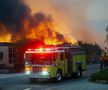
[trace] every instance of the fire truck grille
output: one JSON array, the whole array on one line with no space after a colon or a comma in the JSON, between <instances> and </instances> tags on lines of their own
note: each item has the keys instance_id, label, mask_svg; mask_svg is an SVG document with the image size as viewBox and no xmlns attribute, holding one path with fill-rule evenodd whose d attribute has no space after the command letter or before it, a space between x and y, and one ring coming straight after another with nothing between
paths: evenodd
<instances>
[{"instance_id":1,"label":"fire truck grille","mask_svg":"<svg viewBox=\"0 0 108 90\"><path fill-rule=\"evenodd\" d=\"M42 71L42 67L33 67L33 72L38 72Z\"/></svg>"}]
</instances>

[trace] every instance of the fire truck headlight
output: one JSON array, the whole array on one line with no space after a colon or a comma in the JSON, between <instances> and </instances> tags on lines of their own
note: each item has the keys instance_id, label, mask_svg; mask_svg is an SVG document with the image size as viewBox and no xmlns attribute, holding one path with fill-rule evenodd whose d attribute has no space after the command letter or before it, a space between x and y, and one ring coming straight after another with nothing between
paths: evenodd
<instances>
[{"instance_id":1,"label":"fire truck headlight","mask_svg":"<svg viewBox=\"0 0 108 90\"><path fill-rule=\"evenodd\" d=\"M42 70L42 74L44 75L48 75L48 70L45 66Z\"/></svg>"},{"instance_id":2,"label":"fire truck headlight","mask_svg":"<svg viewBox=\"0 0 108 90\"><path fill-rule=\"evenodd\" d=\"M26 62L25 61L25 65L28 65L30 63Z\"/></svg>"},{"instance_id":3,"label":"fire truck headlight","mask_svg":"<svg viewBox=\"0 0 108 90\"><path fill-rule=\"evenodd\" d=\"M42 71L43 76L44 75L48 75L48 71Z\"/></svg>"},{"instance_id":4,"label":"fire truck headlight","mask_svg":"<svg viewBox=\"0 0 108 90\"><path fill-rule=\"evenodd\" d=\"M32 67L27 65L25 67L25 71L31 71L32 69Z\"/></svg>"},{"instance_id":5,"label":"fire truck headlight","mask_svg":"<svg viewBox=\"0 0 108 90\"><path fill-rule=\"evenodd\" d=\"M47 71L49 70L45 67L41 70L46 71Z\"/></svg>"},{"instance_id":6,"label":"fire truck headlight","mask_svg":"<svg viewBox=\"0 0 108 90\"><path fill-rule=\"evenodd\" d=\"M30 66L26 66L25 69L25 74L28 75L31 73L31 69L32 70Z\"/></svg>"},{"instance_id":7,"label":"fire truck headlight","mask_svg":"<svg viewBox=\"0 0 108 90\"><path fill-rule=\"evenodd\" d=\"M31 73L31 71L26 71L25 73L26 75L30 75Z\"/></svg>"},{"instance_id":8,"label":"fire truck headlight","mask_svg":"<svg viewBox=\"0 0 108 90\"><path fill-rule=\"evenodd\" d=\"M26 71L30 71L30 67L26 67L25 69Z\"/></svg>"}]
</instances>

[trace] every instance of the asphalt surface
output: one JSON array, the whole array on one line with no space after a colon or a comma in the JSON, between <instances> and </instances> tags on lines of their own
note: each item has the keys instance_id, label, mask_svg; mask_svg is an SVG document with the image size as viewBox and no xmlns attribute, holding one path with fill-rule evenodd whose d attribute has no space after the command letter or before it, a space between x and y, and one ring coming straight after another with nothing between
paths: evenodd
<instances>
[{"instance_id":1,"label":"asphalt surface","mask_svg":"<svg viewBox=\"0 0 108 90\"><path fill-rule=\"evenodd\" d=\"M21 76L10 78L8 78L0 79L0 90L108 90L108 84L100 84L91 82L88 80L90 75L95 72L99 71L99 65L89 65L86 72L83 73L83 77L79 78L80 79L68 78L64 78L64 80L62 82L58 83L56 83L48 81L39 81L35 83L30 83L27 76Z\"/></svg>"}]
</instances>

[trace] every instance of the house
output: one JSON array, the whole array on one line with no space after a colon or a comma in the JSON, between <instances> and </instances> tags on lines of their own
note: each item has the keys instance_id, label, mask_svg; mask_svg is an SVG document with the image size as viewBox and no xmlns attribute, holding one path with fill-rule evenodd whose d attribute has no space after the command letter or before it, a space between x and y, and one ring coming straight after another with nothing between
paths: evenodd
<instances>
[{"instance_id":1,"label":"house","mask_svg":"<svg viewBox=\"0 0 108 90\"><path fill-rule=\"evenodd\" d=\"M16 46L16 43L0 43L0 72L15 72L15 65L18 61L17 54L18 54Z\"/></svg>"}]
</instances>

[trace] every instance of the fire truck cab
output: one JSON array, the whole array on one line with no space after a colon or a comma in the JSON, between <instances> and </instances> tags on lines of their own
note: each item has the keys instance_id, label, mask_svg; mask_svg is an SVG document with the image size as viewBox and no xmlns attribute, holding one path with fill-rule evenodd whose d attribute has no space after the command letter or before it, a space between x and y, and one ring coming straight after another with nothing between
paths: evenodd
<instances>
[{"instance_id":1,"label":"fire truck cab","mask_svg":"<svg viewBox=\"0 0 108 90\"><path fill-rule=\"evenodd\" d=\"M71 47L64 47L48 48L31 49L27 49L29 50L25 51L24 55L25 63L25 73L30 76L29 77L30 81L33 81L39 79L52 79L52 78L56 80L57 81L61 81L63 77L67 76L74 75L77 77L83 76L82 75L82 71L86 69L86 58L84 50L81 47L77 46L73 46Z\"/></svg>"}]
</instances>

